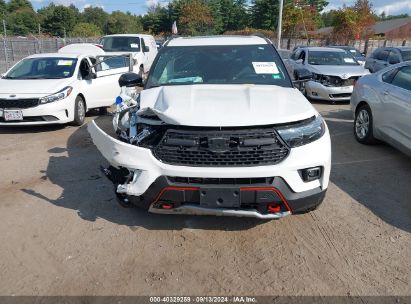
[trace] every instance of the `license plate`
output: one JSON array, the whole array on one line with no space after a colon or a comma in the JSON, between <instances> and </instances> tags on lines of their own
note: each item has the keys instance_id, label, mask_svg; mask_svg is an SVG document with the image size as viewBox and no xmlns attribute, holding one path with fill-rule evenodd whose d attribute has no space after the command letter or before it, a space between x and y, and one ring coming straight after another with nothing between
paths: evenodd
<instances>
[{"instance_id":1,"label":"license plate","mask_svg":"<svg viewBox=\"0 0 411 304\"><path fill-rule=\"evenodd\" d=\"M240 193L239 189L209 188L200 188L200 206L207 207L219 208L224 207L240 207L240 200L241 202Z\"/></svg>"},{"instance_id":2,"label":"license plate","mask_svg":"<svg viewBox=\"0 0 411 304\"><path fill-rule=\"evenodd\" d=\"M23 120L23 114L21 110L4 110L3 116L5 121L19 121Z\"/></svg>"}]
</instances>

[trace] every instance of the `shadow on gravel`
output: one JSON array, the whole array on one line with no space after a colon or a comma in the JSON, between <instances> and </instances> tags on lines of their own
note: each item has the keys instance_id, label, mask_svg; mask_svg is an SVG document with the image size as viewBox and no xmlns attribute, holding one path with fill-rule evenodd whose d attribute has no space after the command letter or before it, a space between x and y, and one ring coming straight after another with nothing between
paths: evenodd
<instances>
[{"instance_id":1,"label":"shadow on gravel","mask_svg":"<svg viewBox=\"0 0 411 304\"><path fill-rule=\"evenodd\" d=\"M333 162L331 176L331 181L356 201L360 203L388 224L411 233L411 206L410 202L411 194L411 158L384 143L370 146L360 144L354 139L351 111L340 109L323 115L331 132Z\"/></svg>"},{"instance_id":2,"label":"shadow on gravel","mask_svg":"<svg viewBox=\"0 0 411 304\"><path fill-rule=\"evenodd\" d=\"M213 230L245 230L266 222L256 219L202 216L156 215L137 209L124 209L117 203L111 182L107 180L99 170L100 165L107 163L93 144L85 125L75 131L68 139L67 147L55 147L49 150L50 156L48 167L44 178L49 180L63 189L62 195L56 200L47 197L30 189L21 189L26 193L58 206L75 210L82 219L92 221L101 218L114 223L129 226L131 230L140 227L151 230L177 230L187 228ZM364 146L356 142L352 133L352 120L350 111L337 108L323 115L327 121L331 133L333 149L333 164L331 176L331 181L356 201L360 203L384 221L393 226L411 233L411 206L409 202L411 195L411 159L387 145Z\"/></svg>"},{"instance_id":3,"label":"shadow on gravel","mask_svg":"<svg viewBox=\"0 0 411 304\"><path fill-rule=\"evenodd\" d=\"M196 229L232 231L249 229L265 222L261 220L253 219L204 216L162 215L156 215L137 208L123 208L117 203L113 186L99 170L101 164L106 165L106 162L92 142L87 130L87 126L85 125L76 130L69 138L67 144L67 149L62 147L55 147L49 150L50 156L47 169L44 173L46 178L63 189L61 196L57 199L51 199L31 189L20 189L25 193L34 196L54 205L75 210L82 219L89 221L95 221L98 217L117 224L129 226L133 230L139 227L152 230L178 230L187 228Z\"/></svg>"}]
</instances>

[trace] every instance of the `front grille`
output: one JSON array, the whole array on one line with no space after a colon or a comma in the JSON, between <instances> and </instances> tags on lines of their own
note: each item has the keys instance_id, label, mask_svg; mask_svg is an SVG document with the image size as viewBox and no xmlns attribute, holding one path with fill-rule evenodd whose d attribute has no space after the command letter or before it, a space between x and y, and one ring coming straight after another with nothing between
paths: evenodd
<instances>
[{"instance_id":1,"label":"front grille","mask_svg":"<svg viewBox=\"0 0 411 304\"><path fill-rule=\"evenodd\" d=\"M338 94L330 94L330 97L333 98L347 98L351 97L352 94L350 93L342 93Z\"/></svg>"},{"instance_id":2,"label":"front grille","mask_svg":"<svg viewBox=\"0 0 411 304\"><path fill-rule=\"evenodd\" d=\"M0 99L0 108L28 108L37 106L39 103L39 99Z\"/></svg>"},{"instance_id":3,"label":"front grille","mask_svg":"<svg viewBox=\"0 0 411 304\"><path fill-rule=\"evenodd\" d=\"M160 141L153 149L153 153L156 158L165 163L174 165L210 167L225 166L225 167L274 165L279 163L287 157L289 150L285 144L280 140L274 128L254 128L256 129L238 130L190 130L168 129Z\"/></svg>"},{"instance_id":4,"label":"front grille","mask_svg":"<svg viewBox=\"0 0 411 304\"><path fill-rule=\"evenodd\" d=\"M257 184L270 185L274 182L274 177L264 177L242 178L211 178L189 177L174 177L168 176L167 178L171 183L178 184L187 184L194 185L192 184L211 185L255 185Z\"/></svg>"}]
</instances>

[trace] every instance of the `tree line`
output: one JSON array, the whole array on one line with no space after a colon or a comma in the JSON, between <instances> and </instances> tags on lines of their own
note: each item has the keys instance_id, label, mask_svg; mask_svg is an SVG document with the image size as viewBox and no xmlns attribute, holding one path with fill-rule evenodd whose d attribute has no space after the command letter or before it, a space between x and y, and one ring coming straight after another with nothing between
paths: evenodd
<instances>
[{"instance_id":1,"label":"tree line","mask_svg":"<svg viewBox=\"0 0 411 304\"><path fill-rule=\"evenodd\" d=\"M65 6L52 3L36 11L29 0L0 0L0 14L6 22L8 35L24 36L41 34L53 36L94 37L106 34L147 32L156 35L170 35L172 23L177 22L179 33L189 35L234 33L243 31L250 32L258 30L275 31L278 24L279 0L172 0L166 5L160 5L149 7L147 13L143 15L136 15L129 12L114 11L109 13L100 7L87 7L80 11L75 5ZM345 6L337 10L323 12L328 4L327 0L284 0L283 23L283 34L288 37L308 37L316 29L326 26L334 26L335 34L343 39L359 35L364 36L368 34L366 28L379 20L395 18L397 16L376 15L369 0L359 0L351 7ZM409 15L402 15L398 17L406 17Z\"/></svg>"}]
</instances>

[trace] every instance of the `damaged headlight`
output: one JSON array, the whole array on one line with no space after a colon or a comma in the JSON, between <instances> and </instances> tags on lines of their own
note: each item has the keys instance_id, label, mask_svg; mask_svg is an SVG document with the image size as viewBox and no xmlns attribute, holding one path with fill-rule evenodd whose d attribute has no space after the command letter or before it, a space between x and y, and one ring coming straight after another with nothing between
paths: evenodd
<instances>
[{"instance_id":1,"label":"damaged headlight","mask_svg":"<svg viewBox=\"0 0 411 304\"><path fill-rule=\"evenodd\" d=\"M320 138L324 135L326 129L324 120L321 116L317 116L308 122L303 123L292 126L282 127L277 129L278 133L285 142L292 148L301 146L312 142Z\"/></svg>"},{"instance_id":2,"label":"damaged headlight","mask_svg":"<svg viewBox=\"0 0 411 304\"><path fill-rule=\"evenodd\" d=\"M71 93L73 89L72 87L68 86L54 94L40 98L40 103L43 104L58 101L67 98Z\"/></svg>"}]
</instances>

